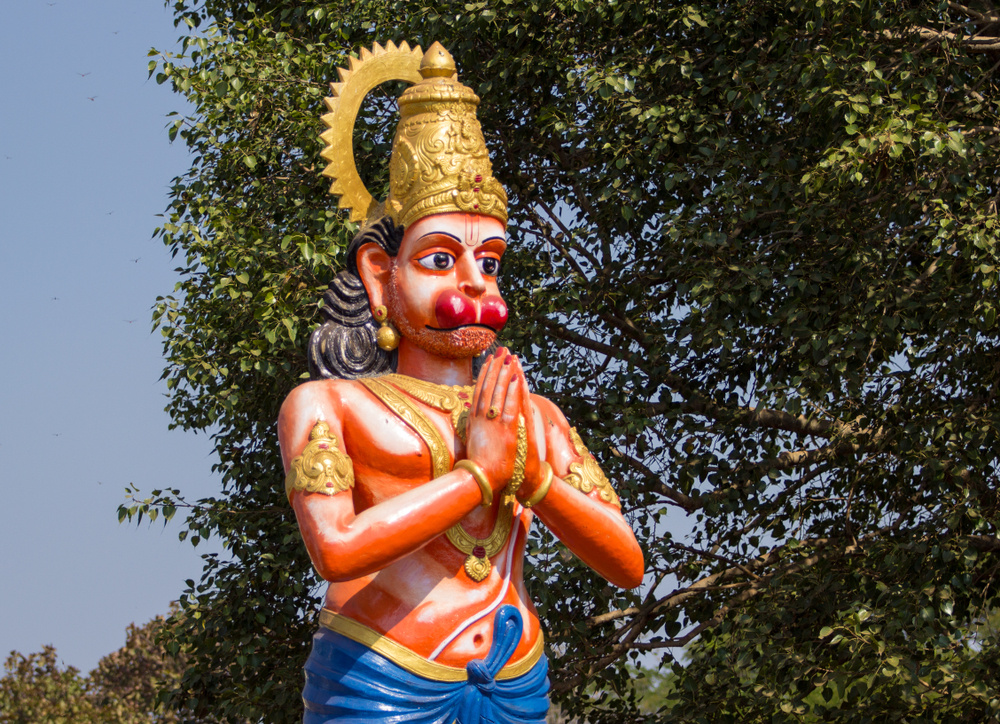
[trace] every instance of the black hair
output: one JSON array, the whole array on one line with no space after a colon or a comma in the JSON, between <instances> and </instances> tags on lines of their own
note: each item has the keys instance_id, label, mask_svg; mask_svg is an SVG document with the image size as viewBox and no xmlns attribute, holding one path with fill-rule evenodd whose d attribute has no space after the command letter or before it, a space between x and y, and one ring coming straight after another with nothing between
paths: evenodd
<instances>
[{"instance_id":1,"label":"black hair","mask_svg":"<svg viewBox=\"0 0 1000 724\"><path fill-rule=\"evenodd\" d=\"M347 249L346 270L339 273L329 284L323 296L322 316L324 321L311 335L308 347L308 365L311 379L353 379L378 376L396 371L397 352L387 352L378 347L376 337L379 326L371 314L369 298L358 273L357 252L366 243L376 243L392 257L397 255L403 235L404 227L395 225L389 216L383 218L359 232L352 240Z\"/></svg>"}]
</instances>

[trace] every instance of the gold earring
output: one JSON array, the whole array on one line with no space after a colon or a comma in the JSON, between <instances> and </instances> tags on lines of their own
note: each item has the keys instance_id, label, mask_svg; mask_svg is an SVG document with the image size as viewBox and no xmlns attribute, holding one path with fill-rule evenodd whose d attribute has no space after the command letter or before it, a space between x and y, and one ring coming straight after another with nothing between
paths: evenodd
<instances>
[{"instance_id":1,"label":"gold earring","mask_svg":"<svg viewBox=\"0 0 1000 724\"><path fill-rule=\"evenodd\" d=\"M377 343L380 348L385 351L390 352L394 350L398 347L400 340L400 335L398 331L388 318L388 312L385 306L379 305L373 309L373 315L376 321L380 323L380 327L377 334Z\"/></svg>"}]
</instances>

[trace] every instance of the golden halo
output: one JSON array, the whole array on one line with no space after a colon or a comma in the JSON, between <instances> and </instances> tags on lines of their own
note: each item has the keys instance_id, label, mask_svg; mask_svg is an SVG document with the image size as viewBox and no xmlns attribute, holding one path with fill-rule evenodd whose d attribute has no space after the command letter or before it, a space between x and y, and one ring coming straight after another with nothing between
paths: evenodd
<instances>
[{"instance_id":1,"label":"golden halo","mask_svg":"<svg viewBox=\"0 0 1000 724\"><path fill-rule=\"evenodd\" d=\"M339 198L339 208L350 209L350 221L365 221L374 211L378 203L364 185L355 163L352 139L356 116L366 95L381 83L395 80L416 83L423 79L419 71L423 53L419 45L412 49L404 40L398 47L389 41L384 48L376 42L371 51L361 47L360 59L349 57L349 69L337 68L341 83L331 83L332 97L324 98L329 112L321 117L328 128L320 137L326 145L320 156L330 162L322 173L333 181L329 192Z\"/></svg>"}]
</instances>

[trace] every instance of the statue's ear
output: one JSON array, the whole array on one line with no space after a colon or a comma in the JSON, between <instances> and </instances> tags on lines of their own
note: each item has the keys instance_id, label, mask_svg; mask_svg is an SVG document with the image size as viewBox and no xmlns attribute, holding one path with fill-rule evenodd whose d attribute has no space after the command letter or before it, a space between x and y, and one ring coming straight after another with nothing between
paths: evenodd
<instances>
[{"instance_id":1,"label":"statue's ear","mask_svg":"<svg viewBox=\"0 0 1000 724\"><path fill-rule=\"evenodd\" d=\"M392 260L383 248L375 243L366 243L358 250L356 258L357 266L361 280L367 292L372 308L385 304L387 289L390 282Z\"/></svg>"}]
</instances>

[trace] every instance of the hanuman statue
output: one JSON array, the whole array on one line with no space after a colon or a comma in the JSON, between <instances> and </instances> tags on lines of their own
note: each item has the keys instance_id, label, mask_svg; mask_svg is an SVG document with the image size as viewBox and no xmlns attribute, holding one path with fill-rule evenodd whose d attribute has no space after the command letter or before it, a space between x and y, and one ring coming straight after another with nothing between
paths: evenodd
<instances>
[{"instance_id":1,"label":"hanuman statue","mask_svg":"<svg viewBox=\"0 0 1000 724\"><path fill-rule=\"evenodd\" d=\"M542 630L523 580L523 557L529 530L536 516L578 557L613 584L627 588L640 585L644 571L642 552L621 513L619 497L557 405L531 392L519 359L502 346L484 358L508 318L497 284L506 243L507 197L492 168L476 112L479 98L458 80L452 56L436 42L428 51L390 43L354 57L327 101L324 174L334 179L331 190L362 228L348 247L346 265L324 296L325 323L309 339L310 381L294 389L282 405L278 425L288 496L314 567L329 584L305 674L305 723L405 722L423 724L544 723L549 689ZM400 115L390 162L390 193L382 203L372 199L357 173L351 143L354 121L366 93L388 79L412 82L398 100Z\"/></svg>"}]
</instances>

